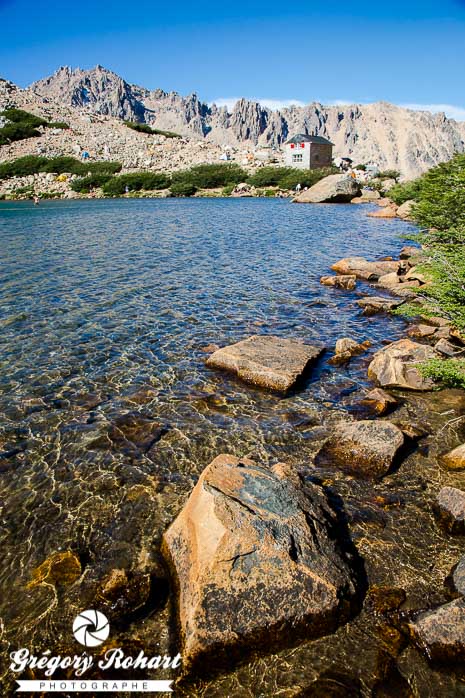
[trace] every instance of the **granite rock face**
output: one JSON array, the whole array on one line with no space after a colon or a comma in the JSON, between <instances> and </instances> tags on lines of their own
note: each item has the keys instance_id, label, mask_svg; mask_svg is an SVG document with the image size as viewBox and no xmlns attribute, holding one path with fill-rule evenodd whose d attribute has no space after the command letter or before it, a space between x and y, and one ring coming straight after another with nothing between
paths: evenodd
<instances>
[{"instance_id":1,"label":"granite rock face","mask_svg":"<svg viewBox=\"0 0 465 698\"><path fill-rule=\"evenodd\" d=\"M319 357L323 350L322 348L304 344L299 341L264 335L253 335L247 339L220 349L214 352L206 361L206 365L211 368L221 369L234 373L241 379L249 383L272 391L285 392L292 388L305 373L313 362Z\"/></svg>"},{"instance_id":2,"label":"granite rock face","mask_svg":"<svg viewBox=\"0 0 465 698\"><path fill-rule=\"evenodd\" d=\"M400 388L419 391L425 391L434 389L434 383L430 378L422 376L419 370L419 365L430 359L438 356L430 346L416 343L408 339L402 339L387 346L376 353L368 369L368 377L382 387L389 388Z\"/></svg>"},{"instance_id":3,"label":"granite rock face","mask_svg":"<svg viewBox=\"0 0 465 698\"><path fill-rule=\"evenodd\" d=\"M334 515L321 488L315 485L304 489L298 476L284 463L269 469L249 460L221 454L204 470L182 511L164 534L162 549L176 582L179 624L181 631L183 663L189 668L207 655L228 659L245 649L291 643L303 634L308 639L332 632L348 616L356 585L349 559L340 549Z\"/></svg>"},{"instance_id":4,"label":"granite rock face","mask_svg":"<svg viewBox=\"0 0 465 698\"><path fill-rule=\"evenodd\" d=\"M316 464L331 464L340 469L360 477L379 478L386 474L392 466L395 456L404 442L404 437L400 429L389 421L379 420L362 420L357 422L342 422L336 426L334 433L323 446L317 456Z\"/></svg>"},{"instance_id":5,"label":"granite rock face","mask_svg":"<svg viewBox=\"0 0 465 698\"><path fill-rule=\"evenodd\" d=\"M355 179L345 174L334 174L324 178L298 196L294 200L295 203L343 203L350 202L360 191L360 185Z\"/></svg>"}]
</instances>

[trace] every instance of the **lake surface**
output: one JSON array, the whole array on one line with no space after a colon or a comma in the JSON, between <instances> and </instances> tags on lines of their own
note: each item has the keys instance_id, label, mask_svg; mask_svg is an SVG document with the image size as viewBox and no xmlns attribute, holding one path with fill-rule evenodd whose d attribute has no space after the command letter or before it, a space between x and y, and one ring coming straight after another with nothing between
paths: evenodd
<instances>
[{"instance_id":1,"label":"lake surface","mask_svg":"<svg viewBox=\"0 0 465 698\"><path fill-rule=\"evenodd\" d=\"M286 460L307 468L321 433L321 424L339 418L366 384L367 355L354 359L348 368L335 368L326 363L338 337L373 341L372 354L385 340L400 337L406 324L400 318L364 318L355 304L357 294L365 295L369 285L359 284L354 294L320 286L319 279L337 258L359 255L374 258L398 253L411 226L400 221L367 219L368 206L296 206L285 200L248 199L45 201L37 208L28 203L0 202L0 481L1 531L0 615L7 649L19 647L77 651L69 630L76 612L95 607L100 581L114 569L129 569L136 590L143 575L151 577L151 593L140 602L133 600L112 628L112 640L127 648L166 649L173 638L166 580L157 549L162 532L178 513L202 469L220 452L249 455L268 463ZM267 657L253 659L231 674L186 688L186 695L231 696L295 696L317 678L349 674L362 691L378 680L374 620L352 622L333 636ZM225 345L260 332L325 344L329 350L304 386L286 398L269 395L205 367L206 345ZM417 513L419 484L410 482L411 511L399 529L396 512L386 513L382 528L402 553L390 561L382 545L377 559L381 577L404 563L419 578L419 595L427 593L428 566L438 540L426 515ZM41 563L62 551L73 551L84 571L77 581L31 584ZM366 536L366 510L375 490L390 490L393 481L370 487L341 476L336 486ZM425 538L421 561L405 536L418 524ZM427 686L433 674L417 653L409 661ZM442 695L462 695L457 687L440 679ZM352 685L341 679L347 696ZM374 541L382 535L375 524Z\"/></svg>"}]
</instances>

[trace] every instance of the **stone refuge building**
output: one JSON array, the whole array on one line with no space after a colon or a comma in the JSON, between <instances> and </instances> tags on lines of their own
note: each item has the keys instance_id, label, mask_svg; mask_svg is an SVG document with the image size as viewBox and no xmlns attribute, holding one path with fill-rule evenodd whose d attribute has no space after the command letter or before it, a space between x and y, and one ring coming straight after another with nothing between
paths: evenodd
<instances>
[{"instance_id":1,"label":"stone refuge building","mask_svg":"<svg viewBox=\"0 0 465 698\"><path fill-rule=\"evenodd\" d=\"M302 134L298 134L284 143L285 165L287 166L302 169L314 169L332 166L332 152L333 144L327 139L320 136Z\"/></svg>"}]
</instances>

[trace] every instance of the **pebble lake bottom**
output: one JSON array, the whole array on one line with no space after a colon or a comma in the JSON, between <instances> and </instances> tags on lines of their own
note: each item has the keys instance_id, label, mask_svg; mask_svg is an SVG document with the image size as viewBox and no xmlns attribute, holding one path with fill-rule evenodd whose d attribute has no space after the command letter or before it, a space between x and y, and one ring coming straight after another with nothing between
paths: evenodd
<instances>
[{"instance_id":1,"label":"pebble lake bottom","mask_svg":"<svg viewBox=\"0 0 465 698\"><path fill-rule=\"evenodd\" d=\"M99 607L103 581L116 570L126 570L127 593L112 617L110 640L127 655L175 655L176 635L172 609L173 593L159 554L160 536L178 514L203 468L220 453L249 456L263 463L289 462L310 478L316 476L312 461L321 437L321 425L342 419L368 384L366 374L371 353L405 333L405 323L400 317L363 317L354 300L374 290L361 281L353 293L321 286L318 281L341 256L364 256L370 259L397 254L413 226L399 221L366 218L370 205L293 205L287 200L250 199L122 200L46 201L35 207L31 203L0 202L0 483L1 521L0 613L3 635L2 681L7 688L14 684L8 654L25 646L31 653L74 654L77 647L71 632L74 616L87 608ZM406 641L389 614L380 614L367 598L359 614L331 635L294 646L289 636L279 652L254 654L228 672L191 680L177 687L174 695L221 697L420 695L446 698L465 695L464 676L432 666L418 649ZM443 581L461 548L436 527L429 507L428 483L438 483L437 465L427 453L410 455L398 470L376 483L357 480L328 468L316 473L343 502L352 538L363 561L369 587L405 589L405 611L431 607L447 600ZM227 344L261 332L323 344L329 349L304 384L285 397L269 394L205 367L205 346ZM370 352L355 359L345 368L326 363L338 337L372 341ZM58 570L48 563L59 555L64 562ZM407 676L418 693L408 693ZM88 678L144 678L94 675ZM437 405L438 427L444 409ZM146 438L159 426L157 439ZM148 678L177 678L172 673Z\"/></svg>"}]
</instances>

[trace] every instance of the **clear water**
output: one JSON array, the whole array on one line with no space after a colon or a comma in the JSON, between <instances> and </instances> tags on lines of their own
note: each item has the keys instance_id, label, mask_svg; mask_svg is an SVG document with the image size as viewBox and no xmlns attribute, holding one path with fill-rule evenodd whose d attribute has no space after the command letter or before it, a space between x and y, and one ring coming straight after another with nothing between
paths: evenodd
<instances>
[{"instance_id":1,"label":"clear water","mask_svg":"<svg viewBox=\"0 0 465 698\"><path fill-rule=\"evenodd\" d=\"M366 206L296 206L285 200L194 199L190 200L126 200L0 204L0 487L1 529L0 614L6 651L21 646L77 651L69 630L76 612L97 604L100 581L114 569L126 569L136 576L151 575L151 596L115 622L111 639L125 648L143 647L148 655L176 641L158 548L162 532L179 511L202 469L220 452L249 455L265 462L288 460L308 471L324 425L339 417L366 385L367 355L356 359L345 369L331 367L324 358L302 389L285 398L264 393L204 367L207 344L224 345L258 332L322 343L330 350L341 336L372 340L374 352L384 340L400 337L405 326L399 318L364 318L354 300L369 289L362 284L351 294L320 286L319 279L336 259L354 254L374 258L397 253L410 226L402 222L366 218ZM430 686L433 679L443 695L465 695L461 680L433 671L417 651L409 646L391 654L379 638L379 618L365 608L360 616L333 636L270 656L253 658L230 674L178 689L182 695L237 696L313 695L307 687L318 678L323 695L347 695L352 684L366 696L383 676L415 674L417 685ZM444 571L459 551L438 532L424 503L424 483L416 471L402 469L375 487L332 473L321 473L345 500L352 519L351 530L376 584L408 587L411 608L420 608L425 599L442 600ZM70 550L79 557L84 573L71 583L29 585L35 569L56 552ZM129 411L150 425L149 438L116 429ZM440 548L447 550L435 577L430 568ZM424 458L425 479L438 479L431 462ZM402 506L389 504L393 490L402 492Z\"/></svg>"}]
</instances>

